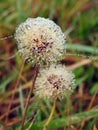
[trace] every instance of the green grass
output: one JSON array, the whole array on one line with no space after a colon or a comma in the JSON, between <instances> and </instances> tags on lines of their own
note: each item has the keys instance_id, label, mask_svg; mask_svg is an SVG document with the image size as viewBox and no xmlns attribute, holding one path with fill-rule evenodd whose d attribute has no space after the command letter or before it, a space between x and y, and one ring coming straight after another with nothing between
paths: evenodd
<instances>
[{"instance_id":1,"label":"green grass","mask_svg":"<svg viewBox=\"0 0 98 130\"><path fill-rule=\"evenodd\" d=\"M16 28L20 23L24 21L29 17L36 17L41 16L46 18L48 17L56 22L62 29L65 33L71 28L72 28L71 32L67 35L66 46L67 53L70 53L74 55L65 55L65 62L67 66L70 66L79 63L85 59L89 59L93 61L85 65L81 65L77 68L73 70L76 78L76 82L77 86L73 94L68 101L66 99L57 102L57 106L52 119L48 127L49 130L62 130L60 129L73 130L72 126L77 130L81 127L82 121L86 121L82 129L80 130L92 130L95 124L96 127L98 121L97 116L98 118L98 107L97 109L98 101L98 56L97 58L98 52L98 4L97 0L93 1L89 0L46 0L15 0L17 1L9 0L0 0L0 38L5 37L10 35L14 35ZM4 40L0 40L0 126L1 130L4 125L5 117L6 116L2 117L6 112L9 104L11 95L14 87L17 81L18 75L22 64L20 56L18 54L12 59L5 61L5 59L17 53L17 49L15 37ZM24 105L28 95L31 82L33 75L33 69L31 65L25 64L21 77L19 87L15 92L15 96L13 104L11 109L15 108L15 111L9 116L8 121L14 123L7 128L11 130L16 130L20 129L21 124L18 120L22 119L24 109ZM48 118L52 108L53 101L45 101L37 98L31 100L26 116L25 130L32 124L31 129L38 130L36 129L42 130L43 126L45 122ZM33 115L36 110L39 110L33 125L29 120ZM90 109L89 107L92 102ZM18 121L15 123L13 122Z\"/></svg>"}]
</instances>

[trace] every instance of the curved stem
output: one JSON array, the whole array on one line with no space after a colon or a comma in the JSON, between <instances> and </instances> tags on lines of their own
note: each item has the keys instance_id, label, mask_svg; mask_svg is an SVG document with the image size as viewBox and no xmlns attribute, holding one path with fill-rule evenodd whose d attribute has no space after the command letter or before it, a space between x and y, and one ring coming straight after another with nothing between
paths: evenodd
<instances>
[{"instance_id":1,"label":"curved stem","mask_svg":"<svg viewBox=\"0 0 98 130\"><path fill-rule=\"evenodd\" d=\"M56 105L56 100L55 98L53 105L51 112L48 119L45 124L43 130L46 130L46 128L50 122L54 113Z\"/></svg>"}]
</instances>

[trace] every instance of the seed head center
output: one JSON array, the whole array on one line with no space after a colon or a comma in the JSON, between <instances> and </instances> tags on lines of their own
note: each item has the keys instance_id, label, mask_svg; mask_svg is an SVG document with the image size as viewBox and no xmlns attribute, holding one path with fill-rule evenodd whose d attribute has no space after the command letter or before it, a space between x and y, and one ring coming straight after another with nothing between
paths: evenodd
<instances>
[{"instance_id":1,"label":"seed head center","mask_svg":"<svg viewBox=\"0 0 98 130\"><path fill-rule=\"evenodd\" d=\"M33 45L31 51L34 52L39 53L48 51L46 50L52 47L52 43L54 42L50 42L44 39L42 34L39 38L34 38L33 41Z\"/></svg>"},{"instance_id":2,"label":"seed head center","mask_svg":"<svg viewBox=\"0 0 98 130\"><path fill-rule=\"evenodd\" d=\"M60 78L56 75L52 75L48 77L48 82L53 85L53 88L59 89L59 88L62 84L62 78Z\"/></svg>"}]
</instances>

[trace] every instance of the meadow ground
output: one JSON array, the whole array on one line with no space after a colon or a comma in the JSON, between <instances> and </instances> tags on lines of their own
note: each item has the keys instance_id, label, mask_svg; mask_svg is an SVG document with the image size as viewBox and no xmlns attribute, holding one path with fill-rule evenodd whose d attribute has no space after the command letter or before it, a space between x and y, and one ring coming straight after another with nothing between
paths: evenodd
<instances>
[{"instance_id":1,"label":"meadow ground","mask_svg":"<svg viewBox=\"0 0 98 130\"><path fill-rule=\"evenodd\" d=\"M42 130L50 114L53 109L53 101L48 100L44 100L34 96L33 91L31 95L30 93L32 86L32 81L34 84L34 78L35 68L30 64L24 63L22 59L17 52L17 46L16 41L14 38L14 34L17 27L20 23L24 21L29 17L35 18L39 16L42 17L49 18L59 25L66 36L66 53L62 62L66 66L68 70L72 70L75 76L76 88L71 96L62 100L63 101L57 100L55 108L52 115L51 120L47 126L47 130L98 130L98 0L36 0L0 0L0 130L20 130L22 125L24 126L23 130Z\"/></svg>"}]
</instances>

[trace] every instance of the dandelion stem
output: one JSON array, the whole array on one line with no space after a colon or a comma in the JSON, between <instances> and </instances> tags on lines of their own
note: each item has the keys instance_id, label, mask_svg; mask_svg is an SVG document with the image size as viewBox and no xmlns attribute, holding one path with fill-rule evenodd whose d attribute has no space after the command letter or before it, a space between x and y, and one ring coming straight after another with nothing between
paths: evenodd
<instances>
[{"instance_id":1,"label":"dandelion stem","mask_svg":"<svg viewBox=\"0 0 98 130\"><path fill-rule=\"evenodd\" d=\"M53 105L51 112L48 119L45 124L43 130L46 130L46 128L51 120L55 110L56 104L56 100L55 98Z\"/></svg>"},{"instance_id":2,"label":"dandelion stem","mask_svg":"<svg viewBox=\"0 0 98 130\"><path fill-rule=\"evenodd\" d=\"M39 70L39 66L35 66L34 70L35 74L32 81L32 85L30 89L30 90L26 103L24 111L24 115L23 116L21 130L25 129L24 128L24 125L27 111L30 101L31 95L33 91L35 83L36 78Z\"/></svg>"}]
</instances>

